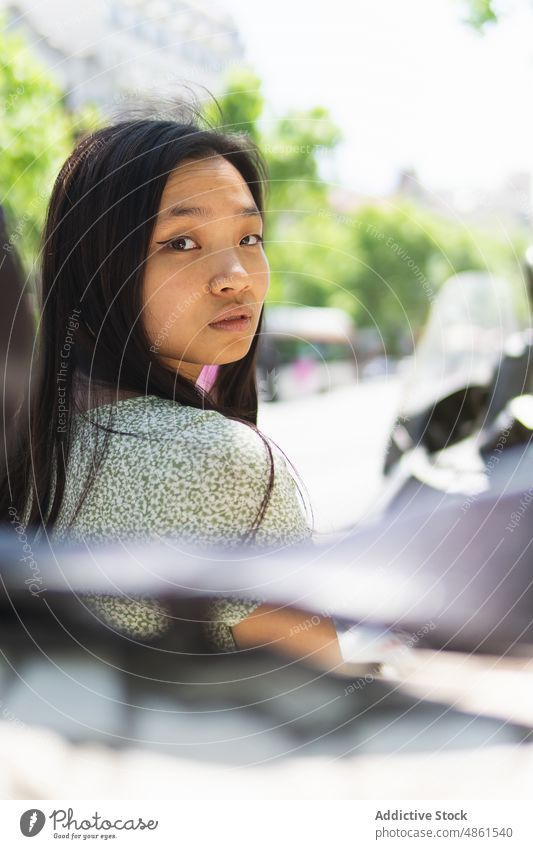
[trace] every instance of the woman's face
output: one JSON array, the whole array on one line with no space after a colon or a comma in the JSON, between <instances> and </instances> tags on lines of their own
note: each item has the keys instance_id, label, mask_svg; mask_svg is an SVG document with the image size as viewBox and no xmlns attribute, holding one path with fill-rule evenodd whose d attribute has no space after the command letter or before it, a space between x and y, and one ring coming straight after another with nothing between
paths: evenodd
<instances>
[{"instance_id":1,"label":"woman's face","mask_svg":"<svg viewBox=\"0 0 533 849\"><path fill-rule=\"evenodd\" d=\"M195 381L204 365L234 362L244 357L252 343L269 283L269 267L261 242L263 223L247 184L235 167L222 156L215 155L199 160L186 160L170 174L163 193L145 266L144 289L144 321L153 351L167 364ZM245 314L245 318L220 323L220 315L229 311Z\"/></svg>"}]
</instances>

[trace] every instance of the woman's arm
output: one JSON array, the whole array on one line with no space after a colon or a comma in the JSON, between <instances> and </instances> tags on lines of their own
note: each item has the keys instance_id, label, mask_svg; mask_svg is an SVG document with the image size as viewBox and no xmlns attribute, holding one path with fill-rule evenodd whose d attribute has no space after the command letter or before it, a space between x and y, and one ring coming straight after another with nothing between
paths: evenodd
<instances>
[{"instance_id":1,"label":"woman's arm","mask_svg":"<svg viewBox=\"0 0 533 849\"><path fill-rule=\"evenodd\" d=\"M340 650L335 627L331 619L314 615L310 612L287 607L280 608L267 604L262 604L248 616L232 627L233 636L238 650L253 647L267 647L289 657L300 657L309 663L322 669L330 669L338 667L344 663Z\"/></svg>"}]
</instances>

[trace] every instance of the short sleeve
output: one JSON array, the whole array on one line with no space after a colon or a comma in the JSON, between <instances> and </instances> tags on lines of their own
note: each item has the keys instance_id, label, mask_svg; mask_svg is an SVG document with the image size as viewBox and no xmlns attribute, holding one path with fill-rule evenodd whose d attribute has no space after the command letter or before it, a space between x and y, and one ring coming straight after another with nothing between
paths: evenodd
<instances>
[{"instance_id":1,"label":"short sleeve","mask_svg":"<svg viewBox=\"0 0 533 849\"><path fill-rule=\"evenodd\" d=\"M271 465L268 448L260 435L246 424L224 417L213 411L202 411L197 426L181 435L179 447L165 440L154 448L154 454L149 466L155 476L151 490L158 495L148 506L153 515L151 523L161 534L180 535L183 540L203 545L228 546L240 545L248 539L269 488ZM254 538L254 544L278 549L308 539L311 533L303 502L294 478L281 451L269 442L272 454L273 480L267 506Z\"/></svg>"}]
</instances>

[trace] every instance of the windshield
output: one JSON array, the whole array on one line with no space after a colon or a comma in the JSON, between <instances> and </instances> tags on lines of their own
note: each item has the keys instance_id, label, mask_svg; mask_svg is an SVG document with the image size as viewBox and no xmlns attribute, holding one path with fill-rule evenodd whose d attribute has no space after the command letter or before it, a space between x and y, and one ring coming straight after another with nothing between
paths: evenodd
<instances>
[{"instance_id":1,"label":"windshield","mask_svg":"<svg viewBox=\"0 0 533 849\"><path fill-rule=\"evenodd\" d=\"M489 381L502 352L506 340L519 326L511 285L505 280L483 272L465 272L453 276L446 282L433 302L428 322L416 347L412 363L406 375L402 409L405 414L413 414L433 405L439 400L463 387L472 386L485 386Z\"/></svg>"}]
</instances>

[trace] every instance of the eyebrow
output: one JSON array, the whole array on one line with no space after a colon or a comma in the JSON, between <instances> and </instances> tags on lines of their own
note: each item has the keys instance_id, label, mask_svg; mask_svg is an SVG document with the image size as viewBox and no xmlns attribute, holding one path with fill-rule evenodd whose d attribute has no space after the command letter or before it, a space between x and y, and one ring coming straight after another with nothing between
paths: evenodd
<instances>
[{"instance_id":1,"label":"eyebrow","mask_svg":"<svg viewBox=\"0 0 533 849\"><path fill-rule=\"evenodd\" d=\"M191 206L186 206L178 203L168 208L163 214L161 218L161 223L181 217L207 217L213 214L213 210L207 207ZM247 216L251 217L255 216L262 217L259 209L254 205L244 207L240 207L234 211L233 215L240 216Z\"/></svg>"}]
</instances>

